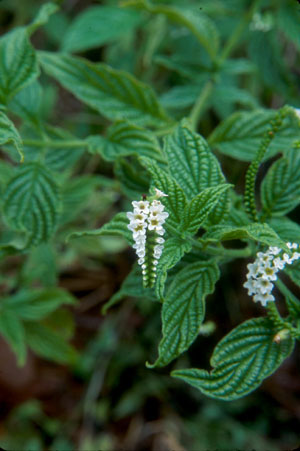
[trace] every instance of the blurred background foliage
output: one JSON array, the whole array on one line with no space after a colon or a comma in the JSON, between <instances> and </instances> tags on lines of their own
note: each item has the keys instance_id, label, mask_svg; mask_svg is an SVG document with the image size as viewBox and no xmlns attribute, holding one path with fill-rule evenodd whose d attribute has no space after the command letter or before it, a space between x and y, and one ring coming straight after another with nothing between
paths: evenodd
<instances>
[{"instance_id":1,"label":"blurred background foliage","mask_svg":"<svg viewBox=\"0 0 300 451\"><path fill-rule=\"evenodd\" d=\"M115 168L98 154L86 155L81 148L47 155L48 168L61 171L63 214L54 242L37 246L26 256L12 255L1 261L0 288L4 304L10 294L33 287L50 292L57 286L71 294L64 299L65 306L55 310L56 291L51 299L52 307L29 334L28 342L30 346L25 366L18 367L15 356L1 337L0 401L1 405L0 447L11 450L137 450L223 450L234 449L279 450L296 449L299 441L300 404L296 401L300 391L299 362L296 352L257 392L243 399L229 403L208 399L190 387L170 378L167 370L150 370L145 367L145 360L153 360L160 331L160 307L149 299L136 299L126 296L122 303L102 315L101 308L119 289L135 259L124 241L116 237L85 238L64 241L71 231L101 227L116 212L129 209L122 192L133 198L137 188L145 184L139 167L131 160L119 161ZM59 2L60 10L30 39L37 49L75 53L94 62L106 62L114 68L128 71L153 86L165 108L176 118L187 115L208 79L214 78L214 89L207 102L206 110L198 131L207 137L219 122L236 110L250 111L259 107L277 108L287 103L300 108L299 56L300 42L300 6L296 0L264 0L252 2L248 0L170 0L152 1L153 8L122 8L117 1L66 0ZM22 135L29 138L35 135L26 109L37 111L40 119L79 137L102 132L108 125L107 120L83 104L43 73L40 81L13 99L10 106ZM212 348L234 325L258 314L259 307L252 304L241 285L246 269L237 261L218 283L214 304L208 303L207 317L217 326L207 337L205 330L188 353L181 357L176 365L207 367ZM205 16L216 47L225 45L234 29L245 19L244 27L233 51L220 68L186 27L154 11L157 4L182 8L192 17ZM2 0L0 4L0 33L5 33L32 20L42 3L37 0ZM224 171L231 182L241 186L247 164L219 154ZM14 168L3 153L0 163L0 190L4 187ZM50 341L43 340L39 326L55 332ZM67 136L49 126L48 134L54 138ZM118 174L127 172L127 183L121 186ZM2 223L1 241L9 241ZM33 152L29 146L25 151L27 162ZM294 210L292 219L297 220L300 211ZM72 337L72 346L63 341ZM218 29L219 38L213 34Z\"/></svg>"}]
</instances>

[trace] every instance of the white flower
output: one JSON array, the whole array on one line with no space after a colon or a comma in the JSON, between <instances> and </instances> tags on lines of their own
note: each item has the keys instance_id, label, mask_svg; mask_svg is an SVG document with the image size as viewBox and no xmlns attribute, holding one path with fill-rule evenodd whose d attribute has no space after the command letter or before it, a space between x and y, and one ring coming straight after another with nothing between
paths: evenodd
<instances>
[{"instance_id":1,"label":"white flower","mask_svg":"<svg viewBox=\"0 0 300 451\"><path fill-rule=\"evenodd\" d=\"M272 282L276 280L278 271L283 269L286 264L291 264L300 258L300 252L294 252L291 256L287 253L284 253L283 250L275 246L267 248L269 249L265 252L258 252L254 262L247 265L248 270L247 279L243 286L248 289L248 295L254 295L253 298L255 302L260 302L264 307L270 301L274 301L275 299L271 292L274 286ZM298 249L298 243L285 243L289 249Z\"/></svg>"},{"instance_id":2,"label":"white flower","mask_svg":"<svg viewBox=\"0 0 300 451\"><path fill-rule=\"evenodd\" d=\"M160 189L154 188L156 194L155 194L157 198L164 197L168 197L168 195L159 190Z\"/></svg>"},{"instance_id":3,"label":"white flower","mask_svg":"<svg viewBox=\"0 0 300 451\"><path fill-rule=\"evenodd\" d=\"M135 210L137 210L137 212L142 212L146 214L150 213L149 212L149 201L133 201L132 204Z\"/></svg>"}]
</instances>

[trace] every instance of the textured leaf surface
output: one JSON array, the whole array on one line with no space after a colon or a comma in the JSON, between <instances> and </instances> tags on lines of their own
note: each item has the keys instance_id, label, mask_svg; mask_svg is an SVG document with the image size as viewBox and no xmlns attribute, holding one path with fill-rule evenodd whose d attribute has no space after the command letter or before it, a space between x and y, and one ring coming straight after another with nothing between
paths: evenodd
<instances>
[{"instance_id":1,"label":"textured leaf surface","mask_svg":"<svg viewBox=\"0 0 300 451\"><path fill-rule=\"evenodd\" d=\"M285 214L294 209L300 202L300 148L290 150L281 158L272 165L263 181L261 188L261 197L263 209L269 216L274 215L280 215Z\"/></svg>"},{"instance_id":2,"label":"textured leaf surface","mask_svg":"<svg viewBox=\"0 0 300 451\"><path fill-rule=\"evenodd\" d=\"M80 52L118 40L136 27L140 21L140 16L136 11L125 10L118 7L108 6L94 6L85 10L76 17L68 28L63 38L62 47L62 51L67 52Z\"/></svg>"},{"instance_id":3,"label":"textured leaf surface","mask_svg":"<svg viewBox=\"0 0 300 451\"><path fill-rule=\"evenodd\" d=\"M157 276L155 286L155 291L158 298L163 299L165 283L167 278L167 271L176 265L181 259L185 253L190 251L192 247L191 244L177 237L173 237L166 240L164 244L164 249L157 268Z\"/></svg>"},{"instance_id":4,"label":"textured leaf surface","mask_svg":"<svg viewBox=\"0 0 300 451\"><path fill-rule=\"evenodd\" d=\"M203 137L191 131L187 123L183 121L172 134L166 137L164 151L167 156L170 167L170 171L184 191L188 199L190 199L197 195L204 189L218 185L226 181L223 175L218 161L209 148L207 143ZM209 218L212 223L219 223L228 212L228 193L225 192L220 203L220 207L215 209L213 213Z\"/></svg>"},{"instance_id":5,"label":"textured leaf surface","mask_svg":"<svg viewBox=\"0 0 300 451\"><path fill-rule=\"evenodd\" d=\"M127 214L123 212L117 214L111 221L107 223L102 227L98 229L92 230L88 230L79 232L75 232L69 235L68 239L71 238L87 236L98 236L113 235L117 235L121 236L126 239L131 246L133 243L132 232L128 229L129 221L126 215Z\"/></svg>"},{"instance_id":6,"label":"textured leaf surface","mask_svg":"<svg viewBox=\"0 0 300 451\"><path fill-rule=\"evenodd\" d=\"M53 233L57 222L59 206L59 199L58 188L51 173L42 164L35 162L31 162L19 167L16 173L8 183L3 196L3 209L6 220L13 229L24 230L28 233L28 241L27 246L32 245L36 245L49 239Z\"/></svg>"},{"instance_id":7,"label":"textured leaf surface","mask_svg":"<svg viewBox=\"0 0 300 451\"><path fill-rule=\"evenodd\" d=\"M4 113L0 112L0 146L1 146L7 143L12 143L20 155L21 159L22 162L24 158L22 140L18 132L13 123Z\"/></svg>"},{"instance_id":8,"label":"textured leaf surface","mask_svg":"<svg viewBox=\"0 0 300 451\"><path fill-rule=\"evenodd\" d=\"M180 223L186 202L185 194L174 178L168 173L164 170L159 167L156 163L151 160L147 158L142 157L140 160L144 166L147 170L152 176L154 187L160 190L169 196L167 197L163 197L161 201L165 206L170 216L167 219L167 223L177 228Z\"/></svg>"},{"instance_id":9,"label":"textured leaf surface","mask_svg":"<svg viewBox=\"0 0 300 451\"><path fill-rule=\"evenodd\" d=\"M113 161L122 156L136 155L145 156L156 160L163 161L163 157L157 140L153 134L147 130L125 121L119 121L112 125L107 131L107 136L103 137L99 135L95 136L91 136L87 138L88 148L91 153L99 153L106 161Z\"/></svg>"},{"instance_id":10,"label":"textured leaf surface","mask_svg":"<svg viewBox=\"0 0 300 451\"><path fill-rule=\"evenodd\" d=\"M196 233L199 228L201 227L208 216L216 206L223 198L223 193L232 186L228 184L222 184L215 187L207 188L204 190L190 201L185 208L182 222L182 226L185 231L192 233Z\"/></svg>"},{"instance_id":11,"label":"textured leaf surface","mask_svg":"<svg viewBox=\"0 0 300 451\"><path fill-rule=\"evenodd\" d=\"M287 250L286 244L267 223L253 223L246 226L241 227L227 226L229 225L216 226L212 228L204 235L204 239L210 239L218 241L234 240L235 239L248 240L248 239L260 242L269 246L277 246L283 249Z\"/></svg>"},{"instance_id":12,"label":"textured leaf surface","mask_svg":"<svg viewBox=\"0 0 300 451\"><path fill-rule=\"evenodd\" d=\"M44 52L40 52L39 55L40 62L47 73L61 83L65 88L73 93L79 100L98 111L106 117L113 120L124 119L131 120L137 123L142 124L161 126L168 120L166 114L160 105L154 92L151 87L139 81L127 72L115 70L104 64L94 64L82 58L74 57L64 54L56 54Z\"/></svg>"},{"instance_id":13,"label":"textured leaf surface","mask_svg":"<svg viewBox=\"0 0 300 451\"><path fill-rule=\"evenodd\" d=\"M146 10L154 14L160 14L165 15L168 19L177 24L185 26L191 31L206 50L209 55L213 58L217 53L219 46L219 36L217 28L211 20L197 8L189 8L186 6L182 7L178 6L170 6L162 4L152 4L145 0L128 0L124 2L124 6L135 6Z\"/></svg>"},{"instance_id":14,"label":"textured leaf surface","mask_svg":"<svg viewBox=\"0 0 300 451\"><path fill-rule=\"evenodd\" d=\"M290 354L294 345L293 339L289 338L278 343L273 341L275 335L277 331L273 330L272 323L266 318L255 318L243 323L224 337L216 347L211 358L211 364L214 368L210 373L206 370L192 369L177 370L172 372L172 376L179 378L183 380L198 389L203 393L214 398L226 400L234 400L246 395L257 388L265 378L272 374Z\"/></svg>"},{"instance_id":15,"label":"textured leaf surface","mask_svg":"<svg viewBox=\"0 0 300 451\"><path fill-rule=\"evenodd\" d=\"M259 110L251 112L238 112L229 117L218 126L215 129L208 139L209 144L217 149L224 154L243 161L251 161L255 156L264 134L270 127L270 122L274 117L277 111L263 110ZM282 151L291 146L293 142L299 135L299 125L291 113L284 121L279 131L276 135L271 144L265 158L269 157L277 152Z\"/></svg>"},{"instance_id":16,"label":"textured leaf surface","mask_svg":"<svg viewBox=\"0 0 300 451\"><path fill-rule=\"evenodd\" d=\"M3 299L4 308L9 310L21 319L28 320L38 320L43 318L53 312L62 304L71 304L75 302L75 299L67 292L58 288L46 288L48 289L30 290L23 290L12 296Z\"/></svg>"},{"instance_id":17,"label":"textured leaf surface","mask_svg":"<svg viewBox=\"0 0 300 451\"><path fill-rule=\"evenodd\" d=\"M188 265L176 275L168 290L162 309L162 327L163 337L159 345L159 356L155 363L150 366L165 366L182 353L187 350L196 338L198 334L200 326L204 319L205 313L205 297L209 294L213 292L215 284L219 277L219 270L215 262L195 262Z\"/></svg>"},{"instance_id":18,"label":"textured leaf surface","mask_svg":"<svg viewBox=\"0 0 300 451\"><path fill-rule=\"evenodd\" d=\"M17 316L15 312L10 311L4 308L1 308L0 315L0 332L4 337L12 348L16 355L19 366L24 365L26 357L26 352L25 337L24 328L22 323Z\"/></svg>"},{"instance_id":19,"label":"textured leaf surface","mask_svg":"<svg viewBox=\"0 0 300 451\"><path fill-rule=\"evenodd\" d=\"M272 228L277 233L280 238L286 242L290 241L291 242L299 242L300 232L300 225L286 217L282 217L278 218L275 217L268 221L269 224Z\"/></svg>"},{"instance_id":20,"label":"textured leaf surface","mask_svg":"<svg viewBox=\"0 0 300 451\"><path fill-rule=\"evenodd\" d=\"M16 29L7 34L0 39L0 70L1 74L0 81L0 102L7 103L11 97L35 79L39 74L39 69L35 52L29 41L26 28L16 28Z\"/></svg>"}]
</instances>

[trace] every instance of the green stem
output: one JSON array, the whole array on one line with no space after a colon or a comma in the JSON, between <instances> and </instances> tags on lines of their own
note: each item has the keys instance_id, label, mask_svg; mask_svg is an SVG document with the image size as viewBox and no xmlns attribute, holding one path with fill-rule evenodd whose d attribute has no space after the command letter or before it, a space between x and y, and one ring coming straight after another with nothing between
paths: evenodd
<instances>
[{"instance_id":1,"label":"green stem","mask_svg":"<svg viewBox=\"0 0 300 451\"><path fill-rule=\"evenodd\" d=\"M190 122L192 127L192 130L196 131L198 123L207 103L207 101L211 95L213 90L214 84L213 80L208 80L204 86L189 115Z\"/></svg>"},{"instance_id":2,"label":"green stem","mask_svg":"<svg viewBox=\"0 0 300 451\"><path fill-rule=\"evenodd\" d=\"M235 48L239 43L242 34L245 29L248 25L251 20L253 15L260 0L254 0L251 6L237 26L233 31L222 50L218 63L221 65L229 56Z\"/></svg>"},{"instance_id":3,"label":"green stem","mask_svg":"<svg viewBox=\"0 0 300 451\"><path fill-rule=\"evenodd\" d=\"M72 141L60 140L53 141L49 140L34 140L26 139L28 140L23 140L23 142L24 146L33 147L40 147L61 148L75 148L84 147L87 143L83 140L76 140Z\"/></svg>"},{"instance_id":4,"label":"green stem","mask_svg":"<svg viewBox=\"0 0 300 451\"><path fill-rule=\"evenodd\" d=\"M269 302L267 306L267 315L279 332L283 332L288 331L291 336L298 339L300 336L300 332L297 328L293 327L291 323L290 322L283 319L280 314L275 303L276 302Z\"/></svg>"}]
</instances>

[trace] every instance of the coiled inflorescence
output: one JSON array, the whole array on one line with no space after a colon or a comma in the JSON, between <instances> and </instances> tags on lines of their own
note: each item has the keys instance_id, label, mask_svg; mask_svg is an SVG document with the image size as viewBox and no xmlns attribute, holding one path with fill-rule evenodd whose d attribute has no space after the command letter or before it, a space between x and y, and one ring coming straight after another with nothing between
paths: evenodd
<instances>
[{"instance_id":1,"label":"coiled inflorescence","mask_svg":"<svg viewBox=\"0 0 300 451\"><path fill-rule=\"evenodd\" d=\"M138 257L138 263L142 269L144 287L152 287L155 281L156 275L156 267L163 250L164 237L162 237L165 231L163 225L169 214L164 211L164 205L158 200L159 198L167 195L156 189L156 194L153 200L132 201L132 204L134 209L133 212L128 212L127 216L130 221L128 228L133 232L133 238L135 242L133 246Z\"/></svg>"},{"instance_id":2,"label":"coiled inflorescence","mask_svg":"<svg viewBox=\"0 0 300 451\"><path fill-rule=\"evenodd\" d=\"M258 252L254 263L246 265L248 266L247 280L243 286L248 289L248 294L253 296L253 300L256 302L260 302L265 307L269 301L274 301L275 299L271 293L274 286L272 282L277 279L277 272L283 269L287 263L289 265L300 258L300 252L292 252L290 256L281 249L277 247L269 247L266 252ZM298 250L298 244L287 242L287 247L291 250Z\"/></svg>"}]
</instances>

